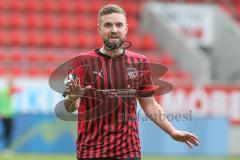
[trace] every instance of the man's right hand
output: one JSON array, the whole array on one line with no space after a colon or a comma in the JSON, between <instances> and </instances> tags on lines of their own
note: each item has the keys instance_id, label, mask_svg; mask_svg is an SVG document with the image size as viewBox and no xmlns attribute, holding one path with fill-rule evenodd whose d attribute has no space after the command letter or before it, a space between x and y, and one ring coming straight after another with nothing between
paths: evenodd
<instances>
[{"instance_id":1,"label":"man's right hand","mask_svg":"<svg viewBox=\"0 0 240 160\"><path fill-rule=\"evenodd\" d=\"M71 81L68 85L68 87L65 91L65 92L71 99L76 100L79 98L80 98L85 94L86 90L91 88L91 86L90 85L83 88L81 87L80 80L77 76L75 79Z\"/></svg>"},{"instance_id":2,"label":"man's right hand","mask_svg":"<svg viewBox=\"0 0 240 160\"><path fill-rule=\"evenodd\" d=\"M81 87L80 80L77 76L76 78L71 81L68 85L68 87L69 88L65 89L66 96L67 95L65 99L65 109L69 112L73 112L77 109L78 109L81 97L85 94L86 90L91 88L91 86L90 85L83 88Z\"/></svg>"}]
</instances>

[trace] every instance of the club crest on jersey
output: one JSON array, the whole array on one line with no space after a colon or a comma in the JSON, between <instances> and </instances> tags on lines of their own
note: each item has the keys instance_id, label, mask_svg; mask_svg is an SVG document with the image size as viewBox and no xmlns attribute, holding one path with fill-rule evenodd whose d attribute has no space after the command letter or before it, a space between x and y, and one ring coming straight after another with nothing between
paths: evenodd
<instances>
[{"instance_id":1,"label":"club crest on jersey","mask_svg":"<svg viewBox=\"0 0 240 160\"><path fill-rule=\"evenodd\" d=\"M127 67L127 74L129 78L134 80L135 79L136 79L138 75L137 74L137 69L134 67Z\"/></svg>"}]
</instances>

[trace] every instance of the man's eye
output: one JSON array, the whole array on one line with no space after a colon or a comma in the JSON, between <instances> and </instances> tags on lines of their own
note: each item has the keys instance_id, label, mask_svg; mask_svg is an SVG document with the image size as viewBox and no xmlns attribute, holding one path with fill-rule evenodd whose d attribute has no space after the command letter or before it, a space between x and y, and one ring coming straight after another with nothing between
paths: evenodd
<instances>
[{"instance_id":1,"label":"man's eye","mask_svg":"<svg viewBox=\"0 0 240 160\"><path fill-rule=\"evenodd\" d=\"M103 26L107 27L111 27L111 24L109 23L107 23Z\"/></svg>"},{"instance_id":2,"label":"man's eye","mask_svg":"<svg viewBox=\"0 0 240 160\"><path fill-rule=\"evenodd\" d=\"M117 26L118 27L122 27L124 25L122 23L118 23Z\"/></svg>"}]
</instances>

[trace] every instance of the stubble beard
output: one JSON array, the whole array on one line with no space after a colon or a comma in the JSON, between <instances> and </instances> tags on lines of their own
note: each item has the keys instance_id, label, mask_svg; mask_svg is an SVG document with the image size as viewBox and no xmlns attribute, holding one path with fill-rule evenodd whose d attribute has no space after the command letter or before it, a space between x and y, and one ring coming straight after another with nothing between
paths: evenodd
<instances>
[{"instance_id":1,"label":"stubble beard","mask_svg":"<svg viewBox=\"0 0 240 160\"><path fill-rule=\"evenodd\" d=\"M104 49L107 51L112 51L120 49L122 46L121 45L124 40L123 39L119 37L118 40L119 41L111 42L110 43L109 37L108 37L104 39Z\"/></svg>"}]
</instances>

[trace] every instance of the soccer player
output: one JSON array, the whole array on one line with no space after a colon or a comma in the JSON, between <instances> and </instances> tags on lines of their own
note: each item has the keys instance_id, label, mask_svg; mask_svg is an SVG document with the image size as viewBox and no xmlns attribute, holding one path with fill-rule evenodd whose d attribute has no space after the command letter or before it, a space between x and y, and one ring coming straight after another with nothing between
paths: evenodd
<instances>
[{"instance_id":1,"label":"soccer player","mask_svg":"<svg viewBox=\"0 0 240 160\"><path fill-rule=\"evenodd\" d=\"M78 111L78 124L77 151L77 156L78 160L89 159L104 159L141 160L140 144L138 132L138 122L135 120L136 114L137 99L139 102L146 115L152 115L156 113L164 114L164 110L155 100L152 91L135 93L138 91L145 91L147 87L152 84L150 74L145 74L139 78L137 72L139 66L142 70L149 70L146 65L140 66L135 64L145 64L146 60L145 56L124 49L122 44L126 38L128 27L125 10L118 6L113 4L109 4L102 7L99 12L98 19L98 31L103 40L103 45L98 49L82 54L82 57L91 57L89 58L77 58L72 64L72 69L71 80L65 92L66 96L64 100L65 108L68 112ZM186 143L191 148L198 145L198 137L191 133L177 130L167 119L158 119L151 116L148 117L175 140Z\"/></svg>"}]
</instances>

